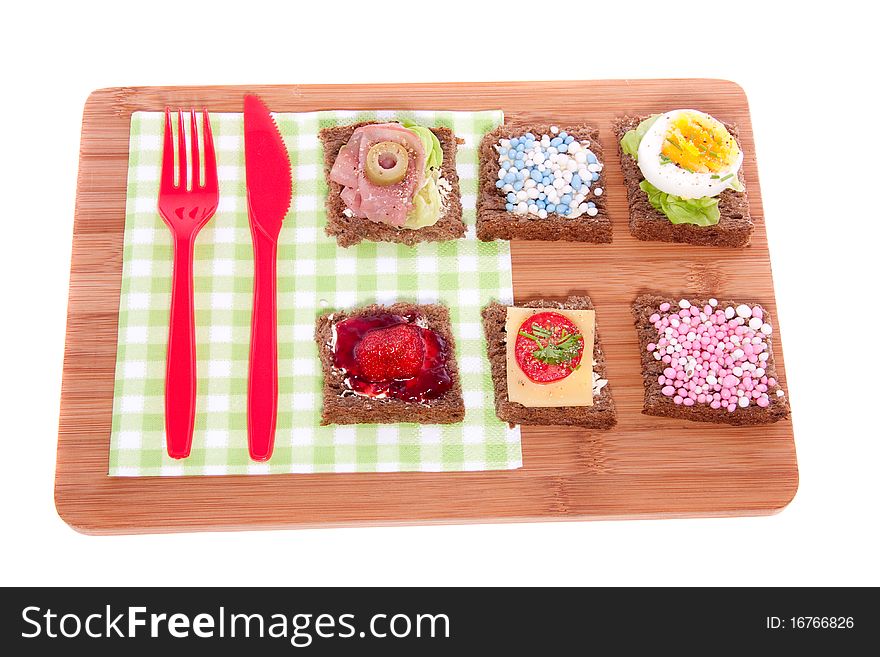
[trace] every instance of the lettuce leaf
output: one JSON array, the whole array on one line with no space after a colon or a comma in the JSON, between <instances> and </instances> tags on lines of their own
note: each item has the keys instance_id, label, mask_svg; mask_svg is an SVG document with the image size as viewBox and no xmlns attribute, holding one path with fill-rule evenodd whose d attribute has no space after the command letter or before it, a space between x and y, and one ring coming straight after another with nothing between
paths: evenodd
<instances>
[{"instance_id":1,"label":"lettuce leaf","mask_svg":"<svg viewBox=\"0 0 880 657\"><path fill-rule=\"evenodd\" d=\"M443 154L442 147L438 139L430 129L405 119L401 124L416 134L422 142L425 149L426 157L426 173L430 168L440 169L443 162Z\"/></svg>"},{"instance_id":2,"label":"lettuce leaf","mask_svg":"<svg viewBox=\"0 0 880 657\"><path fill-rule=\"evenodd\" d=\"M413 206L407 217L404 228L411 229L416 229L435 224L439 220L442 209L442 204L437 182L443 162L443 153L441 144L435 134L428 128L409 120L403 120L402 125L416 134L422 142L426 152L425 173L425 181L413 197Z\"/></svg>"},{"instance_id":3,"label":"lettuce leaf","mask_svg":"<svg viewBox=\"0 0 880 657\"><path fill-rule=\"evenodd\" d=\"M634 160L638 161L638 149L641 141L645 134L659 117L661 114L653 114L638 125L636 129L627 131L620 142L622 151L631 156Z\"/></svg>"},{"instance_id":4,"label":"lettuce leaf","mask_svg":"<svg viewBox=\"0 0 880 657\"><path fill-rule=\"evenodd\" d=\"M437 177L440 171L436 169L427 174L425 182L413 197L413 207L407 217L404 228L411 229L416 229L435 224L439 219L442 209L441 199L437 183Z\"/></svg>"},{"instance_id":5,"label":"lettuce leaf","mask_svg":"<svg viewBox=\"0 0 880 657\"><path fill-rule=\"evenodd\" d=\"M700 226L712 226L718 223L720 216L717 197L707 197L692 199L684 199L678 196L665 193L655 187L646 180L640 183L639 187L647 194L649 201L654 208L660 211L674 224L692 224Z\"/></svg>"}]
</instances>

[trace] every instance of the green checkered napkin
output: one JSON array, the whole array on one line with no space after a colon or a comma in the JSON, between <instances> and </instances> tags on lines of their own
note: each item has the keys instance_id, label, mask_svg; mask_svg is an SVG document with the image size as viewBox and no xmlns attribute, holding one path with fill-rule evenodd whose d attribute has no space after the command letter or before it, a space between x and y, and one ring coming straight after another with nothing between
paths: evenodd
<instances>
[{"instance_id":1,"label":"green checkered napkin","mask_svg":"<svg viewBox=\"0 0 880 657\"><path fill-rule=\"evenodd\" d=\"M275 118L290 153L294 183L294 202L281 231L278 254L278 416L274 455L268 463L250 462L247 446L246 403L253 264L246 200L242 116L238 114L211 114L220 183L220 201L217 213L199 235L195 246L194 291L198 378L195 429L191 457L179 462L168 457L164 448L164 380L173 247L170 234L156 210L161 163L164 114L142 111L132 114L117 358L109 467L110 476L205 475L371 471L423 471L513 469L521 466L520 430L507 428L494 414L492 389L479 310L492 298L512 302L511 266L508 242L481 243L475 237L475 203L478 185L477 147L482 136L504 121L502 112L333 112L277 114ZM316 315L327 310L398 300L445 303L450 310L467 413L463 425L393 425L319 426L322 376L313 335ZM325 234L323 155L317 135L319 128L365 120L406 119L429 126L446 125L464 140L457 157L467 233L467 239L416 246L366 242L344 250Z\"/></svg>"}]
</instances>

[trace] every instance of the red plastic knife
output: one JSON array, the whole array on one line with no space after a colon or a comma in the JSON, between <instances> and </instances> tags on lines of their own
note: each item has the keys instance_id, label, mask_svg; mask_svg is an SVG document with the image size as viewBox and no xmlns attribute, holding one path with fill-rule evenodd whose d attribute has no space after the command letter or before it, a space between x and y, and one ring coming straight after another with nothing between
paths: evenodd
<instances>
[{"instance_id":1,"label":"red plastic knife","mask_svg":"<svg viewBox=\"0 0 880 657\"><path fill-rule=\"evenodd\" d=\"M272 456L277 412L276 259L278 238L283 220L289 210L292 193L291 169L288 153L277 127L266 106L256 96L246 95L244 99L244 135L246 180L248 211L254 251L254 279L248 388L248 435L250 458L259 461L268 460Z\"/></svg>"}]
</instances>

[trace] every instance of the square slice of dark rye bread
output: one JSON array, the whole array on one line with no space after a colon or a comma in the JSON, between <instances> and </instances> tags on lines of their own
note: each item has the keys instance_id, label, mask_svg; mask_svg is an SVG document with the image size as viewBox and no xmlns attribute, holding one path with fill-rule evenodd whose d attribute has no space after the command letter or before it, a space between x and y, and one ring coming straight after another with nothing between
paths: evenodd
<instances>
[{"instance_id":1,"label":"square slice of dark rye bread","mask_svg":"<svg viewBox=\"0 0 880 657\"><path fill-rule=\"evenodd\" d=\"M397 303L387 306L373 304L349 311L337 311L320 315L316 321L315 335L324 379L323 386L323 403L321 424L360 424L412 422L423 424L447 424L460 422L464 419L465 410L455 355L455 341L451 329L448 308L438 304L419 305L407 303ZM447 344L447 366L453 383L451 388L438 398L423 402L412 402L391 398L382 399L356 395L345 386L343 373L333 366L333 354L331 346L333 324L352 317L378 315L389 314L424 317L428 328L438 334Z\"/></svg>"},{"instance_id":2,"label":"square slice of dark rye bread","mask_svg":"<svg viewBox=\"0 0 880 657\"><path fill-rule=\"evenodd\" d=\"M404 243L411 246L421 242L454 240L465 236L465 227L462 217L461 194L456 165L456 154L459 141L451 129L444 127L434 127L430 128L440 142L443 152L443 162L441 166L441 175L451 186L445 197L441 218L434 224L417 229L398 228L364 218L349 217L344 214L346 206L340 196L343 186L329 179L329 173L342 146L348 142L356 128L377 122L360 122L349 125L324 128L319 133L324 152L324 174L328 189L326 204L327 221L325 231L330 236L335 237L339 246L347 247L364 241Z\"/></svg>"},{"instance_id":3,"label":"square slice of dark rye bread","mask_svg":"<svg viewBox=\"0 0 880 657\"><path fill-rule=\"evenodd\" d=\"M738 408L731 413L724 408L714 409L705 404L686 406L674 403L673 398L662 394L658 378L667 366L662 360L656 360L647 349L648 344L657 342L658 333L650 319L651 315L658 312L660 304L667 302L677 309L677 299L688 298L692 305L703 307L708 304L708 299L695 299L684 296L662 296L654 294L643 294L636 298L632 307L640 348L644 389L644 404L642 413L646 415L742 426L768 424L787 418L789 414L789 404L787 396L778 397L775 393L769 394L770 405L765 408L752 404L745 408ZM764 314L762 320L772 325L772 316L761 304L748 300L731 301L720 299L717 306L723 308L743 304L760 307ZM767 377L778 380L772 348L773 336L766 336L767 349L770 355L764 367Z\"/></svg>"},{"instance_id":4,"label":"square slice of dark rye bread","mask_svg":"<svg viewBox=\"0 0 880 657\"><path fill-rule=\"evenodd\" d=\"M496 186L498 170L498 154L495 147L500 139L517 137L529 132L538 135L550 134L550 125L508 123L486 134L481 142L479 152L479 184L477 204L477 236L481 241L504 240L532 240L607 243L612 241L612 225L606 210L606 193L596 197L592 192L586 199L595 203L598 214L592 217L586 214L571 219L551 213L545 220L532 215L524 216L506 211L506 195ZM590 148L600 162L604 164L603 152L598 137L598 130L586 124L577 124L570 126L558 126L578 140L590 140ZM596 185L605 189L604 168Z\"/></svg>"},{"instance_id":5,"label":"square slice of dark rye bread","mask_svg":"<svg viewBox=\"0 0 880 657\"><path fill-rule=\"evenodd\" d=\"M741 193L728 188L718 196L720 217L718 224L711 226L699 226L691 224L674 224L661 212L652 206L646 193L638 186L644 178L635 160L620 149L620 141L626 132L637 127L647 116L631 117L625 116L612 121L612 127L617 140L629 209L629 226L631 234L639 240L686 243L707 246L730 247L744 247L749 245L754 228L750 214L747 190ZM734 124L723 123L739 145L738 131ZM745 186L744 172L741 167L738 175L740 182Z\"/></svg>"},{"instance_id":6,"label":"square slice of dark rye bread","mask_svg":"<svg viewBox=\"0 0 880 657\"><path fill-rule=\"evenodd\" d=\"M609 383L602 388L598 396L593 397L593 406L546 407L527 407L517 402L509 401L507 391L507 359L506 334L507 306L493 301L483 309L482 314L494 390L496 414L502 420L512 425L548 425L575 426L604 430L610 429L616 425L616 411ZM547 300L538 300L515 305L514 307L580 310L593 310L594 306L588 296L570 296L563 302ZM597 362L593 369L600 377L607 380L606 361L601 346L597 323L594 342L593 359Z\"/></svg>"}]
</instances>

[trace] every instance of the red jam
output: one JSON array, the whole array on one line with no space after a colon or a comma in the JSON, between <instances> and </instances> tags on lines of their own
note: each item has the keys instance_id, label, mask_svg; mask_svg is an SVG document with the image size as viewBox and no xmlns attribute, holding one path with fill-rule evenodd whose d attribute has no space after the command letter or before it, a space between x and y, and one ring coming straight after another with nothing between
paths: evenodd
<instances>
[{"instance_id":1,"label":"red jam","mask_svg":"<svg viewBox=\"0 0 880 657\"><path fill-rule=\"evenodd\" d=\"M372 397L389 397L411 402L422 402L439 397L451 388L452 380L447 365L447 343L433 331L416 325L416 316L382 315L352 317L335 324L336 340L333 356L334 367L344 370L346 383L355 393Z\"/></svg>"},{"instance_id":2,"label":"red jam","mask_svg":"<svg viewBox=\"0 0 880 657\"><path fill-rule=\"evenodd\" d=\"M584 342L576 325L566 317L556 312L542 312L534 315L525 320L518 331L514 347L516 362L529 379L536 383L551 383L566 378L579 366L583 354Z\"/></svg>"}]
</instances>

